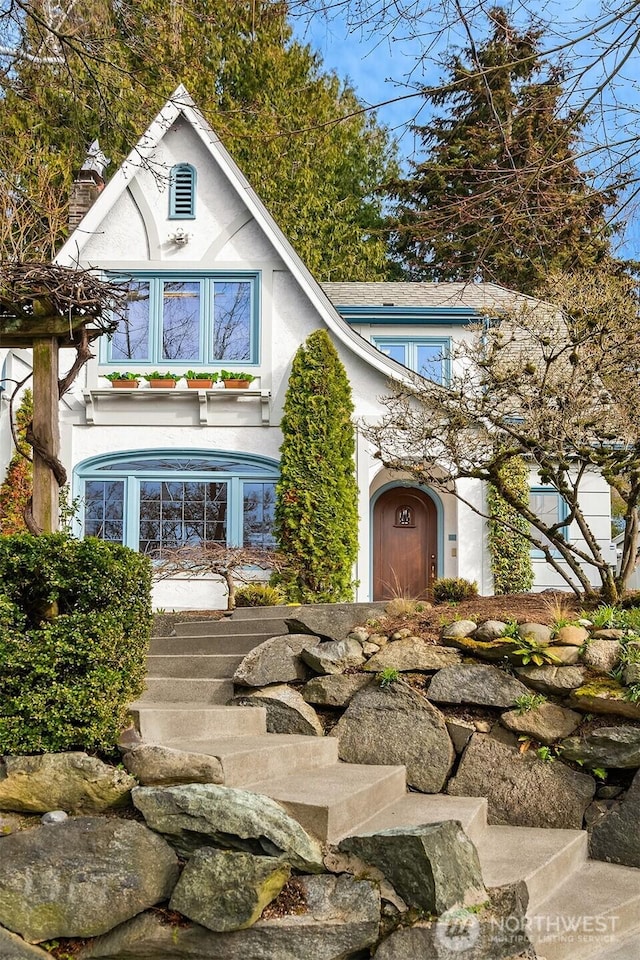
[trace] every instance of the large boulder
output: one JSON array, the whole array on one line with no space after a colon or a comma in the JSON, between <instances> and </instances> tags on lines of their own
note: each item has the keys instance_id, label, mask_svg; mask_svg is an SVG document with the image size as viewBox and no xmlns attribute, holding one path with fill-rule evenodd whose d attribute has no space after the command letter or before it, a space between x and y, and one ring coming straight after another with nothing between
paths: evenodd
<instances>
[{"instance_id":1,"label":"large boulder","mask_svg":"<svg viewBox=\"0 0 640 960\"><path fill-rule=\"evenodd\" d=\"M518 634L524 640L528 640L532 641L539 646L547 646L551 641L551 628L546 625L534 622L526 622L518 625Z\"/></svg>"},{"instance_id":2,"label":"large boulder","mask_svg":"<svg viewBox=\"0 0 640 960\"><path fill-rule=\"evenodd\" d=\"M201 846L223 846L251 852L257 855L282 856L299 869L322 870L322 849L283 808L270 798L241 789L207 784L193 784L166 788L138 787L132 793L133 802L151 828L161 834L184 856L188 857Z\"/></svg>"},{"instance_id":3,"label":"large boulder","mask_svg":"<svg viewBox=\"0 0 640 960\"><path fill-rule=\"evenodd\" d=\"M585 670L582 666L555 666L549 665L537 666L529 665L518 669L517 674L527 686L548 695L555 696L561 696L568 695L584 682Z\"/></svg>"},{"instance_id":4,"label":"large boulder","mask_svg":"<svg viewBox=\"0 0 640 960\"><path fill-rule=\"evenodd\" d=\"M559 761L547 762L540 759L531 751L524 753L490 736L475 734L462 757L456 776L448 784L447 793L457 796L486 797L488 801L488 819L490 824L577 829L582 829L584 813L595 793L595 782L591 776L573 770Z\"/></svg>"},{"instance_id":5,"label":"large boulder","mask_svg":"<svg viewBox=\"0 0 640 960\"><path fill-rule=\"evenodd\" d=\"M296 882L301 904L296 910L268 919L262 919L247 929L224 933L215 933L200 925L170 926L155 914L146 913L86 946L78 956L78 960L118 960L125 957L129 960L192 960L198 957L208 960L339 960L358 955L374 945L378 938L380 917L380 896L376 885L367 880L357 880L347 875L333 876L300 876Z\"/></svg>"},{"instance_id":6,"label":"large boulder","mask_svg":"<svg viewBox=\"0 0 640 960\"><path fill-rule=\"evenodd\" d=\"M461 654L457 649L429 644L419 637L411 636L388 644L383 649L368 660L364 667L364 671L381 671L385 669L394 669L400 672L415 671L436 671L448 666L461 662Z\"/></svg>"},{"instance_id":7,"label":"large boulder","mask_svg":"<svg viewBox=\"0 0 640 960\"><path fill-rule=\"evenodd\" d=\"M137 780L140 784L146 786L201 782L206 783L221 783L225 780L222 765L218 758L202 754L184 751L155 744L140 743L124 754L122 763L125 767Z\"/></svg>"},{"instance_id":8,"label":"large boulder","mask_svg":"<svg viewBox=\"0 0 640 960\"><path fill-rule=\"evenodd\" d=\"M302 690L302 696L306 702L323 706L340 707L346 707L356 693L373 682L373 678L365 674L352 674L344 675L337 674L316 677L309 681Z\"/></svg>"},{"instance_id":9,"label":"large boulder","mask_svg":"<svg viewBox=\"0 0 640 960\"><path fill-rule=\"evenodd\" d=\"M0 760L0 810L10 810L28 813L42 813L55 808L62 809L70 813L98 813L125 803L136 780L122 769L118 769L82 752L71 752L38 756L7 756Z\"/></svg>"},{"instance_id":10,"label":"large boulder","mask_svg":"<svg viewBox=\"0 0 640 960\"><path fill-rule=\"evenodd\" d=\"M480 623L474 633L474 639L485 642L491 642L503 636L504 632L508 625L503 621L491 619Z\"/></svg>"},{"instance_id":11,"label":"large boulder","mask_svg":"<svg viewBox=\"0 0 640 960\"><path fill-rule=\"evenodd\" d=\"M577 709L588 713L609 714L635 720L640 720L640 702L633 702L627 699L625 689L617 680L610 678L596 678L571 691L570 703Z\"/></svg>"},{"instance_id":12,"label":"large boulder","mask_svg":"<svg viewBox=\"0 0 640 960\"><path fill-rule=\"evenodd\" d=\"M366 659L360 642L351 636L339 641L331 641L322 643L317 646L304 649L301 654L303 661L317 673L322 674L341 674L351 667L357 667L363 664Z\"/></svg>"},{"instance_id":13,"label":"large boulder","mask_svg":"<svg viewBox=\"0 0 640 960\"><path fill-rule=\"evenodd\" d=\"M174 890L169 906L190 919L214 931L227 931L240 929L250 926L258 920L267 904L278 896L291 874L290 865L276 858L255 856L245 853L219 850L203 847L196 851L186 865Z\"/></svg>"},{"instance_id":14,"label":"large boulder","mask_svg":"<svg viewBox=\"0 0 640 960\"><path fill-rule=\"evenodd\" d=\"M502 637L487 641L476 639L475 633L473 637L456 637L448 638L447 641L451 646L460 650L464 653L475 658L492 662L501 662L508 661L517 664L521 663L521 657L514 652L520 648L520 643L512 638Z\"/></svg>"},{"instance_id":15,"label":"large boulder","mask_svg":"<svg viewBox=\"0 0 640 960\"><path fill-rule=\"evenodd\" d=\"M566 739L562 742L563 757L583 763L588 767L621 768L640 768L640 728L623 726L599 728L584 737L577 737Z\"/></svg>"},{"instance_id":16,"label":"large boulder","mask_svg":"<svg viewBox=\"0 0 640 960\"><path fill-rule=\"evenodd\" d=\"M522 683L495 667L487 665L474 665L462 664L457 666L447 667L437 673L431 682L428 691L429 700L440 703L458 704L465 703L482 706L507 707L513 706L518 698L527 694L528 690Z\"/></svg>"},{"instance_id":17,"label":"large boulder","mask_svg":"<svg viewBox=\"0 0 640 960\"><path fill-rule=\"evenodd\" d=\"M348 837L339 844L340 850L354 855L379 869L408 906L439 915L454 907L473 906L485 902L487 898L476 848L466 835L459 822L453 820L413 827L400 827L364 835Z\"/></svg>"},{"instance_id":18,"label":"large boulder","mask_svg":"<svg viewBox=\"0 0 640 960\"><path fill-rule=\"evenodd\" d=\"M327 640L340 640L346 638L355 626L362 624L369 620L378 620L384 616L384 604L348 603L316 604L300 607L284 619L291 633L306 633L315 635Z\"/></svg>"},{"instance_id":19,"label":"large boulder","mask_svg":"<svg viewBox=\"0 0 640 960\"><path fill-rule=\"evenodd\" d=\"M268 733L293 734L312 736L324 736L324 731L317 714L298 691L283 683L261 689L246 691L233 699L232 703L237 706L258 707L266 708L266 727Z\"/></svg>"},{"instance_id":20,"label":"large boulder","mask_svg":"<svg viewBox=\"0 0 640 960\"><path fill-rule=\"evenodd\" d=\"M339 737L339 756L344 761L352 763L375 764L405 764L407 771L407 783L424 793L437 793L441 791L454 760L455 755L443 715L420 694L404 684L394 683L384 688L372 684L355 695L344 714L329 735Z\"/></svg>"},{"instance_id":21,"label":"large boulder","mask_svg":"<svg viewBox=\"0 0 640 960\"><path fill-rule=\"evenodd\" d=\"M580 713L546 702L523 712L516 710L508 711L501 715L500 721L503 726L517 734L527 736L543 744L551 744L563 738L568 737L577 729L583 718Z\"/></svg>"},{"instance_id":22,"label":"large boulder","mask_svg":"<svg viewBox=\"0 0 640 960\"><path fill-rule=\"evenodd\" d=\"M527 892L525 883L521 882L490 890L490 898L484 910L477 911L455 908L446 912L436 920L420 920L410 926L402 924L381 943L374 955L375 960L463 960L535 960L536 956L526 933L526 920Z\"/></svg>"},{"instance_id":23,"label":"large boulder","mask_svg":"<svg viewBox=\"0 0 640 960\"><path fill-rule=\"evenodd\" d=\"M27 943L21 938L0 926L0 957L3 960L51 960L51 953L33 945Z\"/></svg>"},{"instance_id":24,"label":"large boulder","mask_svg":"<svg viewBox=\"0 0 640 960\"><path fill-rule=\"evenodd\" d=\"M607 674L614 670L619 662L623 647L619 639L611 639L595 638L590 641L584 650L583 659L584 664L597 673Z\"/></svg>"},{"instance_id":25,"label":"large boulder","mask_svg":"<svg viewBox=\"0 0 640 960\"><path fill-rule=\"evenodd\" d=\"M477 623L465 619L456 621L444 626L441 631L441 639L448 641L454 638L467 637L473 636L477 628Z\"/></svg>"},{"instance_id":26,"label":"large boulder","mask_svg":"<svg viewBox=\"0 0 640 960\"><path fill-rule=\"evenodd\" d=\"M592 827L589 844L590 856L595 859L640 868L640 832L638 828L640 821L640 770L636 775L622 802L603 817Z\"/></svg>"},{"instance_id":27,"label":"large boulder","mask_svg":"<svg viewBox=\"0 0 640 960\"><path fill-rule=\"evenodd\" d=\"M260 687L268 685L306 679L309 675L309 671L300 656L302 649L319 644L319 638L304 634L287 634L272 637L257 646L247 654L235 672L234 679L235 684L253 687Z\"/></svg>"},{"instance_id":28,"label":"large boulder","mask_svg":"<svg viewBox=\"0 0 640 960\"><path fill-rule=\"evenodd\" d=\"M164 840L140 823L129 820L90 818L72 818L58 824L39 827L3 838L0 865L0 923L33 943L60 937L90 937L99 935L170 896L178 877L178 862L175 854Z\"/></svg>"},{"instance_id":29,"label":"large boulder","mask_svg":"<svg viewBox=\"0 0 640 960\"><path fill-rule=\"evenodd\" d=\"M554 645L563 645L580 647L589 639L589 631L583 626L576 624L569 624L562 627L555 632L550 643Z\"/></svg>"}]
</instances>

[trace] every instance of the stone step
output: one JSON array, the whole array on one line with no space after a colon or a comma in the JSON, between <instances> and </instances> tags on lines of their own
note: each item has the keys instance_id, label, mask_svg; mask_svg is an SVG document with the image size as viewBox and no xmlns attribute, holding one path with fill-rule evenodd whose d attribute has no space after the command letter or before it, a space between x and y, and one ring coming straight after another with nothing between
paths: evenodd
<instances>
[{"instance_id":1,"label":"stone step","mask_svg":"<svg viewBox=\"0 0 640 960\"><path fill-rule=\"evenodd\" d=\"M389 601L378 601L376 602L346 603L324 603L309 605L286 605L263 607L238 607L232 613L230 619L234 621L239 620L252 620L267 619L279 617L285 618L297 616L301 609L309 609L334 612L340 612L347 609L357 615L361 614L364 620L374 610L382 615Z\"/></svg>"},{"instance_id":2,"label":"stone step","mask_svg":"<svg viewBox=\"0 0 640 960\"><path fill-rule=\"evenodd\" d=\"M187 636L220 636L218 637L240 634L248 635L265 634L272 636L288 633L288 628L282 617L262 617L239 621L231 620L226 618L218 621L209 620L201 621L183 621L175 624L175 634L180 637Z\"/></svg>"},{"instance_id":3,"label":"stone step","mask_svg":"<svg viewBox=\"0 0 640 960\"><path fill-rule=\"evenodd\" d=\"M204 739L217 737L256 736L266 734L266 709L261 707L247 709L242 707L224 706L185 702L148 701L138 700L129 707L133 722L145 742L167 745L175 739L183 738Z\"/></svg>"},{"instance_id":4,"label":"stone step","mask_svg":"<svg viewBox=\"0 0 640 960\"><path fill-rule=\"evenodd\" d=\"M577 871L570 875L556 891L529 913L529 934L539 956L545 960L587 960L600 953L609 960L613 947L622 943L630 934L638 931L640 919L640 874L637 869L594 861L586 861Z\"/></svg>"},{"instance_id":5,"label":"stone step","mask_svg":"<svg viewBox=\"0 0 640 960\"><path fill-rule=\"evenodd\" d=\"M476 843L482 866L485 883L489 886L498 886L521 880L526 882L529 893L529 910L550 896L565 880L568 875L580 868L587 858L587 832L580 830L503 826L488 826Z\"/></svg>"},{"instance_id":6,"label":"stone step","mask_svg":"<svg viewBox=\"0 0 640 960\"><path fill-rule=\"evenodd\" d=\"M145 691L140 699L144 701L193 702L225 705L233 696L233 684L231 680L225 679L211 679L147 677Z\"/></svg>"},{"instance_id":7,"label":"stone step","mask_svg":"<svg viewBox=\"0 0 640 960\"><path fill-rule=\"evenodd\" d=\"M261 736L225 736L203 739L179 738L165 745L179 749L220 758L224 773L224 782L226 786L244 787L258 780L276 780L288 775L294 767L303 777L306 771L335 765L338 757L338 744L336 738L275 734L265 734Z\"/></svg>"},{"instance_id":8,"label":"stone step","mask_svg":"<svg viewBox=\"0 0 640 960\"><path fill-rule=\"evenodd\" d=\"M152 638L149 651L151 655L166 655L179 654L183 655L217 654L235 654L244 656L260 644L271 637L270 633L252 634L237 633L220 636L208 636L204 635L156 638Z\"/></svg>"},{"instance_id":9,"label":"stone step","mask_svg":"<svg viewBox=\"0 0 640 960\"><path fill-rule=\"evenodd\" d=\"M400 827L410 827L450 820L457 820L473 842L477 844L487 826L487 799L480 798L455 797L441 794L431 795L416 793L406 793L403 797L360 824L350 835L360 835Z\"/></svg>"},{"instance_id":10,"label":"stone step","mask_svg":"<svg viewBox=\"0 0 640 960\"><path fill-rule=\"evenodd\" d=\"M188 678L209 679L214 678L232 679L235 671L243 659L243 655L219 654L152 654L147 657L147 678Z\"/></svg>"},{"instance_id":11,"label":"stone step","mask_svg":"<svg viewBox=\"0 0 640 960\"><path fill-rule=\"evenodd\" d=\"M359 765L338 762L332 765L275 780L255 781L246 788L270 797L281 803L304 828L323 841L335 842L351 833L364 820L367 813L371 816L402 798L406 792L406 772L404 766Z\"/></svg>"}]
</instances>

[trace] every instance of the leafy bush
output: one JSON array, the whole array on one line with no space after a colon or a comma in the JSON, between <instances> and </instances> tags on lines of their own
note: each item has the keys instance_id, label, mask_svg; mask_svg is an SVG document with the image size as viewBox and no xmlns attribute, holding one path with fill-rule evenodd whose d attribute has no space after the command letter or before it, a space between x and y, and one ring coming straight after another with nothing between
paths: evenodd
<instances>
[{"instance_id":1,"label":"leafy bush","mask_svg":"<svg viewBox=\"0 0 640 960\"><path fill-rule=\"evenodd\" d=\"M433 583L433 595L436 602L442 602L449 601L458 602L478 595L478 589L476 581L471 582L463 578L440 578Z\"/></svg>"},{"instance_id":2,"label":"leafy bush","mask_svg":"<svg viewBox=\"0 0 640 960\"><path fill-rule=\"evenodd\" d=\"M0 539L0 753L42 753L74 748L111 751L127 718L127 707L143 691L147 648L151 621L151 568L149 560L122 546L90 538L80 542L60 533L34 537L25 534Z\"/></svg>"},{"instance_id":3,"label":"leafy bush","mask_svg":"<svg viewBox=\"0 0 640 960\"><path fill-rule=\"evenodd\" d=\"M282 590L275 586L267 584L248 584L236 590L235 597L235 601L236 607L248 607L271 606L279 605L285 603L285 596Z\"/></svg>"}]
</instances>

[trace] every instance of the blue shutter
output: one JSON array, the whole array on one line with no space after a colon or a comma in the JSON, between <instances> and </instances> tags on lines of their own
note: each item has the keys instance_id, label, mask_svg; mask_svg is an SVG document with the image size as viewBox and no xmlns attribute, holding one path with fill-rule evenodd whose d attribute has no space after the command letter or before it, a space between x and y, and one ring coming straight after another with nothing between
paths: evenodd
<instances>
[{"instance_id":1,"label":"blue shutter","mask_svg":"<svg viewBox=\"0 0 640 960\"><path fill-rule=\"evenodd\" d=\"M178 164L172 168L170 175L169 213L169 219L195 219L195 199L196 171L190 164Z\"/></svg>"}]
</instances>

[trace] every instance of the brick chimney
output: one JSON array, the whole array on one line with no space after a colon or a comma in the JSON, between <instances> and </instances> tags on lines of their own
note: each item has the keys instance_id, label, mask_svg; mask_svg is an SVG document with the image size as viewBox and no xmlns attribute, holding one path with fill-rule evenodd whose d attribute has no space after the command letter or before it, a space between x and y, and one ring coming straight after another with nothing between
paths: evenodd
<instances>
[{"instance_id":1,"label":"brick chimney","mask_svg":"<svg viewBox=\"0 0 640 960\"><path fill-rule=\"evenodd\" d=\"M70 197L68 222L70 233L76 228L104 188L105 182L103 174L109 160L100 149L99 143L96 139L91 145L82 167L78 173L72 185Z\"/></svg>"}]
</instances>

